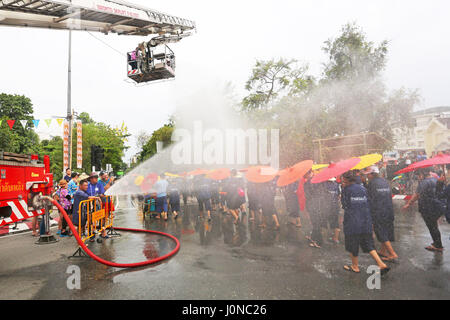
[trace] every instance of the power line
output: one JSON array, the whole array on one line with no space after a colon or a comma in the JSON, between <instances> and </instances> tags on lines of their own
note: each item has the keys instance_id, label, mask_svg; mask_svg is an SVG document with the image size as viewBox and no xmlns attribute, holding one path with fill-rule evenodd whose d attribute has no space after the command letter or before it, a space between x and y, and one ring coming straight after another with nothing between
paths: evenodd
<instances>
[{"instance_id":1,"label":"power line","mask_svg":"<svg viewBox=\"0 0 450 320\"><path fill-rule=\"evenodd\" d=\"M90 35L97 40L101 42L105 45L107 46L111 49L117 52L118 53L123 57L125 56L126 58L126 56L127 55L122 52L116 49L104 41L98 38L94 35L91 32L87 31L89 35Z\"/></svg>"}]
</instances>

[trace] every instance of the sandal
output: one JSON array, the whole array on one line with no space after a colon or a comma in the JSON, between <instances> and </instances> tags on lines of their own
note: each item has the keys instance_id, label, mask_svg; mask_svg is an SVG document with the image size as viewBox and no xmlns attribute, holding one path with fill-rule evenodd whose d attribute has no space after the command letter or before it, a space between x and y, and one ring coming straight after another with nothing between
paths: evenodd
<instances>
[{"instance_id":1,"label":"sandal","mask_svg":"<svg viewBox=\"0 0 450 320\"><path fill-rule=\"evenodd\" d=\"M310 241L312 242L308 245L311 247L317 248L321 248L322 247L318 245L315 241Z\"/></svg>"},{"instance_id":2,"label":"sandal","mask_svg":"<svg viewBox=\"0 0 450 320\"><path fill-rule=\"evenodd\" d=\"M443 248L437 248L432 245L431 245L427 247L424 248L429 251L440 252L442 253L443 252Z\"/></svg>"},{"instance_id":3,"label":"sandal","mask_svg":"<svg viewBox=\"0 0 450 320\"><path fill-rule=\"evenodd\" d=\"M344 268L347 272L348 271L355 273L360 273L360 271L355 271L351 265L344 265L343 269Z\"/></svg>"},{"instance_id":4,"label":"sandal","mask_svg":"<svg viewBox=\"0 0 450 320\"><path fill-rule=\"evenodd\" d=\"M391 268L387 267L385 268L384 268L380 270L380 274L383 276L384 275L391 270L389 269Z\"/></svg>"}]
</instances>

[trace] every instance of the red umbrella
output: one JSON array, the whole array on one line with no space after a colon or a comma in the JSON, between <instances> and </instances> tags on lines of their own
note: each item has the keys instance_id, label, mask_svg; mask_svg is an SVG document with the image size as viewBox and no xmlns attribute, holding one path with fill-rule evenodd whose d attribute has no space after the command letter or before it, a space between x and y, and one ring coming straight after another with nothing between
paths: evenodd
<instances>
[{"instance_id":1,"label":"red umbrella","mask_svg":"<svg viewBox=\"0 0 450 320\"><path fill-rule=\"evenodd\" d=\"M279 172L280 177L277 182L277 186L282 187L293 183L301 178L312 168L313 162L312 160L307 160L298 163L291 167L287 168Z\"/></svg>"},{"instance_id":2,"label":"red umbrella","mask_svg":"<svg viewBox=\"0 0 450 320\"><path fill-rule=\"evenodd\" d=\"M214 170L207 175L208 178L215 180L223 180L229 177L231 173L229 168L221 168L223 169L218 169Z\"/></svg>"},{"instance_id":3,"label":"red umbrella","mask_svg":"<svg viewBox=\"0 0 450 320\"><path fill-rule=\"evenodd\" d=\"M155 173L149 173L144 179L144 180L140 186L142 191L145 192L145 193L150 191L150 190L158 179L158 175Z\"/></svg>"},{"instance_id":4,"label":"red umbrella","mask_svg":"<svg viewBox=\"0 0 450 320\"><path fill-rule=\"evenodd\" d=\"M327 168L324 169L312 178L311 182L314 183L320 183L326 181L330 179L338 176L350 170L356 166L361 160L360 158L352 158L350 159L344 160L339 162L330 164Z\"/></svg>"},{"instance_id":5,"label":"red umbrella","mask_svg":"<svg viewBox=\"0 0 450 320\"><path fill-rule=\"evenodd\" d=\"M414 163L403 169L396 172L396 174L399 174L413 171L422 168L430 167L434 165L441 165L450 164L450 155L446 155L442 154L443 155L438 155L430 159L425 160L417 162Z\"/></svg>"},{"instance_id":6,"label":"red umbrella","mask_svg":"<svg viewBox=\"0 0 450 320\"><path fill-rule=\"evenodd\" d=\"M271 167L267 166L257 166L255 167L249 168L245 176L248 181L256 183L263 183L268 182L274 179L278 173L279 172L275 169Z\"/></svg>"}]
</instances>

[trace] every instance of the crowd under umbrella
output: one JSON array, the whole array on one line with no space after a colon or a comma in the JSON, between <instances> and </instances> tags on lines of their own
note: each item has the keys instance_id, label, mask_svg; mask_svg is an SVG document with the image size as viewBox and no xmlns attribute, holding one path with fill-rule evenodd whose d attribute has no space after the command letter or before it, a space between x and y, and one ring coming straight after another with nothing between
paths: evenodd
<instances>
[{"instance_id":1,"label":"crowd under umbrella","mask_svg":"<svg viewBox=\"0 0 450 320\"><path fill-rule=\"evenodd\" d=\"M335 163L331 163L329 166L318 173L312 178L311 183L319 183L324 182L332 178L339 176L348 171L354 168L357 164L361 162L361 158L353 158L345 160Z\"/></svg>"},{"instance_id":2,"label":"crowd under umbrella","mask_svg":"<svg viewBox=\"0 0 450 320\"><path fill-rule=\"evenodd\" d=\"M301 162L300 162L291 167L285 169L279 172L279 178L277 182L277 186L281 187L286 186L295 182L299 180L309 171L310 171L313 165L313 161L311 160L306 160Z\"/></svg>"},{"instance_id":3,"label":"crowd under umbrella","mask_svg":"<svg viewBox=\"0 0 450 320\"><path fill-rule=\"evenodd\" d=\"M409 172L424 168L431 167L435 165L445 165L450 164L450 155L446 155L442 154L429 159L413 163L405 168L398 171L394 174L400 174Z\"/></svg>"},{"instance_id":4,"label":"crowd under umbrella","mask_svg":"<svg viewBox=\"0 0 450 320\"><path fill-rule=\"evenodd\" d=\"M278 170L268 166L255 166L257 167L252 167L247 169L245 176L248 181L256 183L264 183L272 181L278 174Z\"/></svg>"}]
</instances>

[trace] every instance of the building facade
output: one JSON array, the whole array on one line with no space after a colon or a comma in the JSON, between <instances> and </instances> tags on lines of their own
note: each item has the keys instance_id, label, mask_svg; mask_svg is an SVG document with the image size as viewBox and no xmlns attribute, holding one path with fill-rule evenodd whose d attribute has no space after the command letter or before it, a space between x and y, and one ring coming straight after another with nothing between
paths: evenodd
<instances>
[{"instance_id":1,"label":"building facade","mask_svg":"<svg viewBox=\"0 0 450 320\"><path fill-rule=\"evenodd\" d=\"M444 151L450 149L450 107L436 107L418 111L413 113L413 117L415 121L415 126L411 128L393 128L395 143L394 149L400 152L411 151L424 151L429 156L438 151Z\"/></svg>"}]
</instances>

